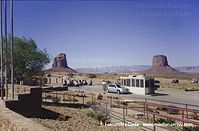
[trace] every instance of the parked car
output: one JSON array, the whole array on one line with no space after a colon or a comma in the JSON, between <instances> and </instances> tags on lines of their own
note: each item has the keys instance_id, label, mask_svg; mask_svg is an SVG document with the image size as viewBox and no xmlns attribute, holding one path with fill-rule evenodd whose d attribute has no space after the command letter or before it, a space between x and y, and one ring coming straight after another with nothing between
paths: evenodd
<instances>
[{"instance_id":1,"label":"parked car","mask_svg":"<svg viewBox=\"0 0 199 131\"><path fill-rule=\"evenodd\" d=\"M108 85L112 83L111 81L107 81L103 80L102 83L102 85Z\"/></svg>"},{"instance_id":2,"label":"parked car","mask_svg":"<svg viewBox=\"0 0 199 131\"><path fill-rule=\"evenodd\" d=\"M153 81L156 83L154 84L160 84L160 81L158 80Z\"/></svg>"},{"instance_id":3,"label":"parked car","mask_svg":"<svg viewBox=\"0 0 199 131\"><path fill-rule=\"evenodd\" d=\"M198 83L198 80L191 80L190 83Z\"/></svg>"},{"instance_id":4,"label":"parked car","mask_svg":"<svg viewBox=\"0 0 199 131\"><path fill-rule=\"evenodd\" d=\"M174 79L174 81L173 79L171 83L179 83L179 80L178 79Z\"/></svg>"},{"instance_id":5,"label":"parked car","mask_svg":"<svg viewBox=\"0 0 199 131\"><path fill-rule=\"evenodd\" d=\"M125 87L121 87L121 85L117 84L109 84L107 90L108 94L110 92L115 93L119 93L117 94L124 93L129 93L129 89Z\"/></svg>"}]
</instances>

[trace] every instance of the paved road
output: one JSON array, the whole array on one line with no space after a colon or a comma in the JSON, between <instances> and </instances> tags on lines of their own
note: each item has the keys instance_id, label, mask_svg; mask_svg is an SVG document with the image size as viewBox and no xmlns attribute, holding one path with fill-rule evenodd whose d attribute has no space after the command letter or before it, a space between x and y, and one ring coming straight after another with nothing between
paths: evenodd
<instances>
[{"instance_id":1,"label":"paved road","mask_svg":"<svg viewBox=\"0 0 199 131\"><path fill-rule=\"evenodd\" d=\"M195 93L178 91L156 91L157 94L153 96L149 95L145 95L129 94L120 94L120 95L112 93L107 93L104 95L118 96L122 98L123 99L135 99L136 97L143 98L158 100L165 101L180 103L195 105L198 105L198 107L187 106L190 108L197 109L199 109L199 103L198 98L199 100L199 94ZM86 92L101 93L103 94L103 91L101 85L94 85L96 86L91 86L73 87L69 87L70 90L81 90ZM157 102L156 100L156 103L161 103L163 104L165 102ZM178 105L174 103L175 104L170 103L169 105ZM185 107L185 105L179 105L177 106ZM153 101L151 100L150 100L151 102Z\"/></svg>"}]
</instances>

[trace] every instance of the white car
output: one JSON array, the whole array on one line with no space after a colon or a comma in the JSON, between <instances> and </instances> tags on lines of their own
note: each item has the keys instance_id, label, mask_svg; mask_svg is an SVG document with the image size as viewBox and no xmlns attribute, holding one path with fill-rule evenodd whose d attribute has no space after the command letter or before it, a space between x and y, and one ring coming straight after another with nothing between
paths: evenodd
<instances>
[{"instance_id":1,"label":"white car","mask_svg":"<svg viewBox=\"0 0 199 131\"><path fill-rule=\"evenodd\" d=\"M122 87L118 84L109 84L107 90L108 94L110 92L121 94L119 93L129 93L129 89L124 87Z\"/></svg>"},{"instance_id":2,"label":"white car","mask_svg":"<svg viewBox=\"0 0 199 131\"><path fill-rule=\"evenodd\" d=\"M191 80L190 83L198 83L198 80Z\"/></svg>"}]
</instances>

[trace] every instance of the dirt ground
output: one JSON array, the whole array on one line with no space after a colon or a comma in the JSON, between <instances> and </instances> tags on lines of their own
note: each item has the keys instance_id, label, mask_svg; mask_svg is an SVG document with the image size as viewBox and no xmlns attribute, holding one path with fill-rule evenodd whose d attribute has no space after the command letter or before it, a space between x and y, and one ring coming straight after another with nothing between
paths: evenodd
<instances>
[{"instance_id":1,"label":"dirt ground","mask_svg":"<svg viewBox=\"0 0 199 131\"><path fill-rule=\"evenodd\" d=\"M55 106L43 106L43 108L59 113L67 117L67 120L63 121L61 121L57 119L56 120L48 119L30 118L33 120L41 124L46 127L47 127L56 131L132 131L133 129L133 127L125 127L121 126L109 127L105 127L101 125L99 125L99 122L95 119L88 116L87 117L87 113L91 110L88 108L74 108ZM134 128L135 130L135 131L139 128Z\"/></svg>"},{"instance_id":2,"label":"dirt ground","mask_svg":"<svg viewBox=\"0 0 199 131\"><path fill-rule=\"evenodd\" d=\"M73 108L65 106L47 105L43 105L43 108L61 114L67 117L67 120L61 121L63 120L59 120L59 118L55 119L47 119L33 118L35 117L29 118L43 125L56 131L91 131L89 130L96 131L123 131L142 130L142 128L140 127L124 127L120 126L114 127L108 127L100 126L98 121L95 119L88 116L87 117L87 113L91 110L88 108ZM160 90L164 90L166 89L179 91L183 91L188 88L195 89L199 89L199 83L190 83L190 79L179 79L179 83L171 83L171 82L174 78L155 77L155 79L160 81ZM93 78L92 79L94 84L101 84L102 79L103 80L108 80L113 82L117 82L120 76L128 75L126 74L100 74ZM15 85L15 97L17 100L17 94L22 93L28 93L31 86L19 85ZM83 74L72 77L79 79L84 78L87 80L91 79L89 78L88 78L86 74L82 75ZM9 96L11 96L11 89L9 84ZM78 100L82 102L82 98L78 98L81 100ZM85 104L87 100L85 98Z\"/></svg>"}]
</instances>

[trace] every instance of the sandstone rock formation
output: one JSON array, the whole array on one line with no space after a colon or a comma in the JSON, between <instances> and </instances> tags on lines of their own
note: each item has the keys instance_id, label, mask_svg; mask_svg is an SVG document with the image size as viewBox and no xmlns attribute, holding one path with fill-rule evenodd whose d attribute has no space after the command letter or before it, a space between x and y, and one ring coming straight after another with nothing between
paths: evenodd
<instances>
[{"instance_id":1,"label":"sandstone rock formation","mask_svg":"<svg viewBox=\"0 0 199 131\"><path fill-rule=\"evenodd\" d=\"M167 57L163 55L157 55L153 57L153 66L160 66L158 67L170 66L168 64Z\"/></svg>"},{"instance_id":2,"label":"sandstone rock formation","mask_svg":"<svg viewBox=\"0 0 199 131\"><path fill-rule=\"evenodd\" d=\"M62 53L58 54L53 60L52 68L51 68L47 71L62 72L73 73L77 73L77 71L75 71L75 70L71 68L67 65L66 54Z\"/></svg>"},{"instance_id":3,"label":"sandstone rock formation","mask_svg":"<svg viewBox=\"0 0 199 131\"><path fill-rule=\"evenodd\" d=\"M167 57L163 55L157 55L153 57L152 66L148 69L142 72L145 72L143 73L158 74L175 74L180 73L179 71L169 65L168 62Z\"/></svg>"},{"instance_id":4,"label":"sandstone rock formation","mask_svg":"<svg viewBox=\"0 0 199 131\"><path fill-rule=\"evenodd\" d=\"M59 55L55 57L53 61L52 67L68 67L66 59L66 55L63 53L59 53L61 54L57 54Z\"/></svg>"}]
</instances>

